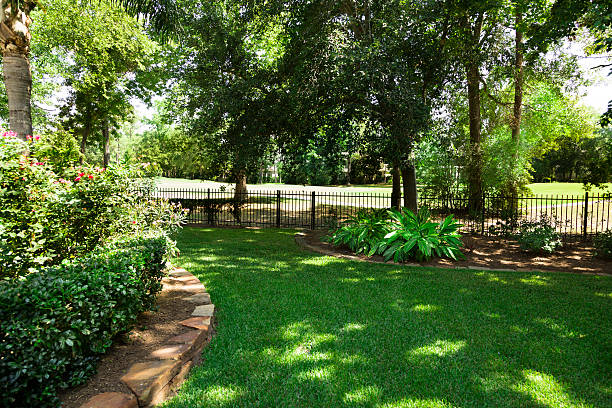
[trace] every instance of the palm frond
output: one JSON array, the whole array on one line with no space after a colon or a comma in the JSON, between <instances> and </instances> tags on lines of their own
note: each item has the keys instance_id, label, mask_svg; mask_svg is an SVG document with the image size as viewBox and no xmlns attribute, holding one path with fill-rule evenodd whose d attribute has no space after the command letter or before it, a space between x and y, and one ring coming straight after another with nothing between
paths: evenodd
<instances>
[{"instance_id":1,"label":"palm frond","mask_svg":"<svg viewBox=\"0 0 612 408\"><path fill-rule=\"evenodd\" d=\"M154 31L163 37L175 34L180 31L180 14L176 0L111 0L112 2L121 6L130 14L140 18L144 18Z\"/></svg>"}]
</instances>

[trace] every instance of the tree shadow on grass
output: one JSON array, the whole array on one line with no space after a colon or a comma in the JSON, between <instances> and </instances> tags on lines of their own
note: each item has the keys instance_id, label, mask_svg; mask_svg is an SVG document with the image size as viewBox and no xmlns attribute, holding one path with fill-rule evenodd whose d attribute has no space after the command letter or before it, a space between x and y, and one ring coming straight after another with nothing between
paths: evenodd
<instances>
[{"instance_id":1,"label":"tree shadow on grass","mask_svg":"<svg viewBox=\"0 0 612 408\"><path fill-rule=\"evenodd\" d=\"M574 275L428 269L363 263L315 255L295 248L292 231L256 230L187 230L178 240L182 253L179 263L198 276L207 287L218 310L218 334L204 354L204 363L194 371L178 395L165 406L172 407L216 406L267 407L525 407L612 406L612 321L612 278Z\"/></svg>"}]
</instances>

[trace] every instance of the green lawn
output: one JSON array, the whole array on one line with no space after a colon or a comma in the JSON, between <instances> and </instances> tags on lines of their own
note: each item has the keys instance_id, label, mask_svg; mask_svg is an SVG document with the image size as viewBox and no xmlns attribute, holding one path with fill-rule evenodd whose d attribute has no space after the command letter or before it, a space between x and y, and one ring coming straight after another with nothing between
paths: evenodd
<instances>
[{"instance_id":1,"label":"green lawn","mask_svg":"<svg viewBox=\"0 0 612 408\"><path fill-rule=\"evenodd\" d=\"M556 183L533 183L526 186L536 195L575 195L584 196L585 192L582 183ZM600 194L612 191L612 183L606 183L603 187L598 189L596 188L589 192L590 195L596 194Z\"/></svg>"},{"instance_id":2,"label":"green lawn","mask_svg":"<svg viewBox=\"0 0 612 408\"><path fill-rule=\"evenodd\" d=\"M204 363L195 369L176 397L162 406L167 407L571 407L612 407L612 278L566 274L505 273L464 270L425 269L347 261L306 252L294 246L293 231L186 229L179 238L181 254L177 262L198 276L206 286L217 308L218 333L204 353Z\"/></svg>"}]
</instances>

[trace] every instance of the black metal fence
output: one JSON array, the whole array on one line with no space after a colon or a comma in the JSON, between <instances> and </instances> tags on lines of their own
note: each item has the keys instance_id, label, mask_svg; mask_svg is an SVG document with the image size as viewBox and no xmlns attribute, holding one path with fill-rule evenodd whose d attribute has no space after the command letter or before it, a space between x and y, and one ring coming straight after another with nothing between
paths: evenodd
<instances>
[{"instance_id":1,"label":"black metal fence","mask_svg":"<svg viewBox=\"0 0 612 408\"><path fill-rule=\"evenodd\" d=\"M157 189L144 193L151 198L163 198L179 203L189 210L188 220L189 224L229 226L288 227L319 229L333 227L363 208L389 208L391 204L391 195L387 193L370 193L274 190L251 191L237 195L232 191L205 189ZM458 196L429 196L423 193L419 197L419 207L428 207L434 219L441 219L452 213L463 225L462 231L487 235L515 229L522 222L549 219L565 238L576 237L587 238L592 235L612 228L612 194L595 195L586 193L582 196L572 195L551 195L510 197L485 194L482 198L482 208L475 212L469 210L469 199Z\"/></svg>"}]
</instances>

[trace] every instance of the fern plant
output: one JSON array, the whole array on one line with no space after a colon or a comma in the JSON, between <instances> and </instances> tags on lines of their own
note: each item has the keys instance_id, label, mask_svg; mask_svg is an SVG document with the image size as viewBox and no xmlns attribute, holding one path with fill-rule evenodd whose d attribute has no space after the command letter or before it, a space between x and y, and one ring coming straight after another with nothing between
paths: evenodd
<instances>
[{"instance_id":1,"label":"fern plant","mask_svg":"<svg viewBox=\"0 0 612 408\"><path fill-rule=\"evenodd\" d=\"M441 257L448 257L454 260L465 258L460 249L463 245L457 232L462 225L456 222L451 214L439 223L430 222L430 211L426 208L421 209L416 215L411 211L405 208L401 211L396 209L388 210L391 218L391 231L387 233L379 244L370 248L369 255L380 253L386 261L392 259L396 262L411 260L423 261L428 260L434 255Z\"/></svg>"}]
</instances>

